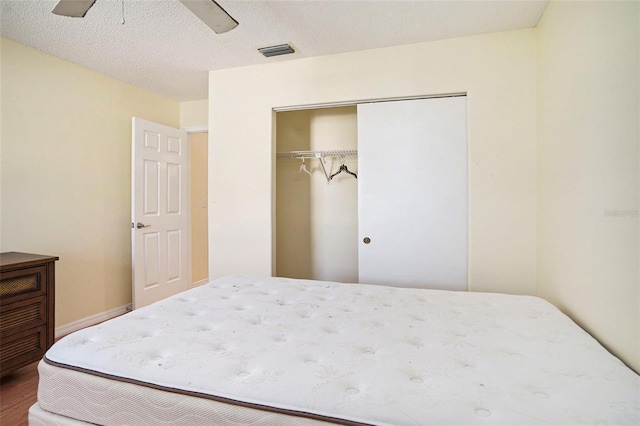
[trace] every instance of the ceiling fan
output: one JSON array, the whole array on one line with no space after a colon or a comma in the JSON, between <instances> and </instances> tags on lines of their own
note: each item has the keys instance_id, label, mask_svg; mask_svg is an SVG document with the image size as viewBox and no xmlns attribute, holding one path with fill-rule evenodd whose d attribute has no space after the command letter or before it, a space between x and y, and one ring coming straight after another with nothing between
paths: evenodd
<instances>
[{"instance_id":1,"label":"ceiling fan","mask_svg":"<svg viewBox=\"0 0 640 426\"><path fill-rule=\"evenodd\" d=\"M214 0L180 0L186 7L214 31L215 33L220 34L231 30L237 26L238 22L232 17ZM54 14L71 17L84 17L89 9L92 7L96 0L60 0L52 11Z\"/></svg>"}]
</instances>

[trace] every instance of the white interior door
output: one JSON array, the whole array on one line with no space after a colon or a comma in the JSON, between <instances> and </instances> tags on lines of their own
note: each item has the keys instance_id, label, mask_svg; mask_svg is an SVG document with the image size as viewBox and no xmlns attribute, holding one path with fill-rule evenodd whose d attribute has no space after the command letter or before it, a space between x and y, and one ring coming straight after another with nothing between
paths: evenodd
<instances>
[{"instance_id":1,"label":"white interior door","mask_svg":"<svg viewBox=\"0 0 640 426\"><path fill-rule=\"evenodd\" d=\"M467 290L467 221L468 223L466 97L450 97L364 104L358 105L358 165L359 205L358 209L359 247L359 282L364 283L457 290Z\"/></svg>"},{"instance_id":2,"label":"white interior door","mask_svg":"<svg viewBox=\"0 0 640 426\"><path fill-rule=\"evenodd\" d=\"M190 215L189 202L189 146L187 132L134 117L132 121L132 257L133 273L133 309L139 308L187 289L191 281L189 219Z\"/></svg>"}]
</instances>

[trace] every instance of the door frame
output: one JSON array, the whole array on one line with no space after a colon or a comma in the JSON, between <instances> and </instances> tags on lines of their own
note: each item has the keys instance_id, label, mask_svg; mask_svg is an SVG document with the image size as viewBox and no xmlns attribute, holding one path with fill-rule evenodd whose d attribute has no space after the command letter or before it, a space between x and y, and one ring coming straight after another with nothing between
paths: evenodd
<instances>
[{"instance_id":1,"label":"door frame","mask_svg":"<svg viewBox=\"0 0 640 426\"><path fill-rule=\"evenodd\" d=\"M182 127L179 129L186 131L188 134L188 142L190 145L190 155L189 170L190 176L192 171L193 147L191 146L192 140L191 135L205 133L209 134L209 129L207 125L198 126ZM202 285L209 281L210 272L207 273L207 278L199 281L193 282L193 253L191 250L190 266L192 270L191 279L192 282L189 284L189 288L193 288ZM190 243L193 247L193 225L192 221L193 213L193 208L188 221L189 222L190 236ZM193 180L190 180L189 200L190 204L192 203L193 187ZM205 178L208 186L209 167L207 163L206 169L207 175ZM208 252L208 244L209 236L207 231L207 254ZM208 205L207 208L207 226L209 221L208 216ZM207 136L207 149L209 146L209 141ZM207 268L209 263L209 259L207 255ZM207 192L207 200L210 198Z\"/></svg>"},{"instance_id":2,"label":"door frame","mask_svg":"<svg viewBox=\"0 0 640 426\"><path fill-rule=\"evenodd\" d=\"M276 202L276 170L275 163L276 159L277 139L276 131L277 123L277 113L282 112L313 109L317 109L341 107L346 106L357 106L358 104L412 100L452 97L465 97L469 100L469 93L465 91L463 92L456 92L436 94L431 94L378 98L371 98L347 101L341 101L321 103L277 106L271 108L272 131L271 146L272 155L271 188L271 263L272 276L276 270L277 249L276 240L277 233ZM469 288L471 267L470 262L470 218L471 205L470 203L471 185L470 178L472 173L468 172L467 177L467 248L468 252L467 259L467 288ZM467 164L470 164L470 156L471 150L469 146L467 148ZM467 124L469 115L469 102L467 102ZM467 144L471 141L467 137Z\"/></svg>"},{"instance_id":3,"label":"door frame","mask_svg":"<svg viewBox=\"0 0 640 426\"><path fill-rule=\"evenodd\" d=\"M399 97L377 98L373 98L349 101L342 101L312 104L306 104L291 106L272 107L273 112L281 112L311 109L318 109L339 107L346 106L355 106L359 104L370 103L387 102L411 100L427 99L449 97L455 97L468 96L468 92L453 92L455 93L442 94L422 95Z\"/></svg>"}]
</instances>

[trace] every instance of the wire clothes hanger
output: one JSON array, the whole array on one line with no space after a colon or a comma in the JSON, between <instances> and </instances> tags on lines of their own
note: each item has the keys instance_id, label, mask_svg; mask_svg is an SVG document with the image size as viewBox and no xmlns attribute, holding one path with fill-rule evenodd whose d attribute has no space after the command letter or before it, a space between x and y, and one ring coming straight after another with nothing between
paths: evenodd
<instances>
[{"instance_id":1,"label":"wire clothes hanger","mask_svg":"<svg viewBox=\"0 0 640 426\"><path fill-rule=\"evenodd\" d=\"M347 173L353 176L357 179L357 174L356 174L349 170L345 164L345 161L343 156L343 161L338 171L330 176L330 180L331 180L337 175L343 172Z\"/></svg>"},{"instance_id":2,"label":"wire clothes hanger","mask_svg":"<svg viewBox=\"0 0 640 426\"><path fill-rule=\"evenodd\" d=\"M304 156L302 159L302 163L299 169L299 172L304 172L310 175L311 175L311 172L306 168Z\"/></svg>"}]
</instances>

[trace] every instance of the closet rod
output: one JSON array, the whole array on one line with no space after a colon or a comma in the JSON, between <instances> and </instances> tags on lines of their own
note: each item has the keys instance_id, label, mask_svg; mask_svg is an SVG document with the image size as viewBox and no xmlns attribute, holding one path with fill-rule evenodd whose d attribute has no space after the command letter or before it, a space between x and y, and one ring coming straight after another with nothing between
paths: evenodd
<instances>
[{"instance_id":1,"label":"closet rod","mask_svg":"<svg viewBox=\"0 0 640 426\"><path fill-rule=\"evenodd\" d=\"M314 158L323 159L327 157L332 158L341 158L357 156L357 150L321 150L317 151L295 151L281 152L276 154L277 157L297 159L306 158Z\"/></svg>"}]
</instances>

